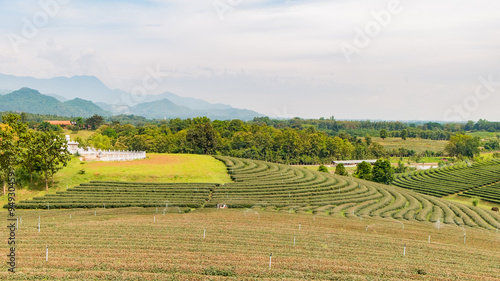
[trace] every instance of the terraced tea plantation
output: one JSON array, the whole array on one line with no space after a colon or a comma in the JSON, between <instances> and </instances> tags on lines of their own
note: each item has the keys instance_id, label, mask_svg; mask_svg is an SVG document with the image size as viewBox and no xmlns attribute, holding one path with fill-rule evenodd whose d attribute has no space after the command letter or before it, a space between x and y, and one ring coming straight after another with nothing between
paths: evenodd
<instances>
[{"instance_id":1,"label":"terraced tea plantation","mask_svg":"<svg viewBox=\"0 0 500 281\"><path fill-rule=\"evenodd\" d=\"M495 159L490 161L482 163L475 163L470 166L466 165L459 165L413 172L399 175L393 183L396 186L416 191L421 193L440 197L463 192L464 196L476 197L477 196L484 200L496 203L500 203L500 159Z\"/></svg>"},{"instance_id":2,"label":"terraced tea plantation","mask_svg":"<svg viewBox=\"0 0 500 281\"><path fill-rule=\"evenodd\" d=\"M383 185L348 177L344 177L277 164L259 161L226 157L217 157L226 164L235 182L222 185L216 188L211 201L205 206L214 206L218 204L226 204L231 207L271 207L284 212L299 212L337 214L344 216L359 217L366 216L436 222L458 225L477 226L489 229L495 229L500 227L500 215L496 212L452 202L396 187Z\"/></svg>"},{"instance_id":3,"label":"terraced tea plantation","mask_svg":"<svg viewBox=\"0 0 500 281\"><path fill-rule=\"evenodd\" d=\"M100 207L104 208L135 207L166 207L170 206L197 208L202 207L208 199L211 193L218 184L194 183L147 183L93 181L67 190L20 202L16 205L18 209L39 209L62 208L96 208Z\"/></svg>"},{"instance_id":4,"label":"terraced tea plantation","mask_svg":"<svg viewBox=\"0 0 500 281\"><path fill-rule=\"evenodd\" d=\"M473 228L443 225L438 229L436 224L406 221L404 227L396 221L375 217L365 217L361 220L323 214L292 214L259 208L249 209L223 209L205 208L178 215L177 209L169 207L164 215L155 208L132 208L98 209L95 216L94 210L85 209L17 210L22 219L17 232L17 274L8 273L5 261L0 267L0 280L111 280L115 281L172 280L405 280L468 280L495 281L500 277L500 233ZM0 244L0 253L9 253L5 242ZM7 227L1 227L0 232L1 237L7 237ZM41 229L38 233L38 217L41 216ZM464 230L468 239L464 245ZM273 253L270 267L270 253Z\"/></svg>"},{"instance_id":5,"label":"terraced tea plantation","mask_svg":"<svg viewBox=\"0 0 500 281\"><path fill-rule=\"evenodd\" d=\"M169 183L91 182L60 192L20 203L16 215L20 218L17 233L17 274L9 274L3 262L0 280L257 280L498 280L500 276L500 215L496 212L468 206L397 187L267 162L227 157L216 157L225 164L233 182L223 184ZM0 249L6 253L9 245L2 243ZM0 235L7 237L7 228L2 227ZM227 205L230 209L216 209L219 204Z\"/></svg>"},{"instance_id":6,"label":"terraced tea plantation","mask_svg":"<svg viewBox=\"0 0 500 281\"><path fill-rule=\"evenodd\" d=\"M500 228L500 215L495 212L444 200L404 189L346 177L342 177L294 167L261 161L226 157L216 157L224 162L234 182L223 184L187 184L100 182L91 182L59 193L21 202L17 208L37 208L41 209L60 208L164 207L172 206L192 208L215 207L220 204L233 208L271 208L284 212L294 213L298 212L336 214L352 217L367 216L411 220L437 222L462 226L479 227L490 229Z\"/></svg>"},{"instance_id":7,"label":"terraced tea plantation","mask_svg":"<svg viewBox=\"0 0 500 281\"><path fill-rule=\"evenodd\" d=\"M500 183L496 183L496 184L489 185L467 191L461 194L461 196L476 198L479 198L483 200L495 203L500 204Z\"/></svg>"}]
</instances>

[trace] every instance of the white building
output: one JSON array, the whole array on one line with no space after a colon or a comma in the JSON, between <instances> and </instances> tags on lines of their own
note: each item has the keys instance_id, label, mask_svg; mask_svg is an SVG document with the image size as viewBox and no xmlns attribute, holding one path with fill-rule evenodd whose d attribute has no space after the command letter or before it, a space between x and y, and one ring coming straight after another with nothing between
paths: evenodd
<instances>
[{"instance_id":1,"label":"white building","mask_svg":"<svg viewBox=\"0 0 500 281\"><path fill-rule=\"evenodd\" d=\"M71 141L69 135L66 135L66 140L68 144L68 151L72 154L74 154L78 152L78 147L79 143L74 141Z\"/></svg>"}]
</instances>

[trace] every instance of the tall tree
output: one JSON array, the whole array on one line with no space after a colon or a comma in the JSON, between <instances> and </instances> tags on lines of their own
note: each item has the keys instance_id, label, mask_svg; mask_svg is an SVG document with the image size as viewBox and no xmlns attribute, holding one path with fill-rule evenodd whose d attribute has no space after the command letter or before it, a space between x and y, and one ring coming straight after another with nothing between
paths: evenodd
<instances>
[{"instance_id":1,"label":"tall tree","mask_svg":"<svg viewBox=\"0 0 500 281\"><path fill-rule=\"evenodd\" d=\"M353 174L358 178L368 180L372 179L371 178L372 168L371 164L365 161L360 162L362 163L357 164L356 172Z\"/></svg>"},{"instance_id":2,"label":"tall tree","mask_svg":"<svg viewBox=\"0 0 500 281\"><path fill-rule=\"evenodd\" d=\"M480 140L478 137L474 137L462 134L457 134L450 137L449 141L444 150L451 156L463 156L473 158L481 152L479 150Z\"/></svg>"},{"instance_id":3,"label":"tall tree","mask_svg":"<svg viewBox=\"0 0 500 281\"><path fill-rule=\"evenodd\" d=\"M403 163L404 162L400 160L398 163L398 167L395 170L396 173L405 173L408 169L408 167Z\"/></svg>"},{"instance_id":4,"label":"tall tree","mask_svg":"<svg viewBox=\"0 0 500 281\"><path fill-rule=\"evenodd\" d=\"M21 142L27 130L27 125L21 121L20 115L11 114L2 117L3 124L0 129L0 172L3 182L3 194L6 194L6 182L8 178L8 174L13 171L14 171L15 167L19 165L21 161L21 156L25 147Z\"/></svg>"},{"instance_id":5,"label":"tall tree","mask_svg":"<svg viewBox=\"0 0 500 281\"><path fill-rule=\"evenodd\" d=\"M46 132L41 134L39 139L40 147L40 154L41 166L44 172L45 182L46 191L48 191L48 180L50 176L52 179L52 185L53 183L53 176L61 169L66 166L70 159L70 155L67 149L67 141L63 138L50 132Z\"/></svg>"},{"instance_id":6,"label":"tall tree","mask_svg":"<svg viewBox=\"0 0 500 281\"><path fill-rule=\"evenodd\" d=\"M373 181L385 184L391 184L394 179L394 170L391 165L390 161L386 159L378 159L374 165L372 172L372 179Z\"/></svg>"},{"instance_id":7,"label":"tall tree","mask_svg":"<svg viewBox=\"0 0 500 281\"><path fill-rule=\"evenodd\" d=\"M205 118L194 118L193 121L195 123L194 127L188 130L186 137L187 141L191 143L194 150L199 149L201 153L206 154L210 154L214 153L217 146L217 133L214 129L208 118L204 117Z\"/></svg>"},{"instance_id":8,"label":"tall tree","mask_svg":"<svg viewBox=\"0 0 500 281\"><path fill-rule=\"evenodd\" d=\"M101 116L96 114L86 120L86 124L91 126L92 130L94 130L96 129L104 123L104 118Z\"/></svg>"},{"instance_id":9,"label":"tall tree","mask_svg":"<svg viewBox=\"0 0 500 281\"><path fill-rule=\"evenodd\" d=\"M384 139L388 137L388 133L385 129L381 129L383 130L380 130L380 138Z\"/></svg>"},{"instance_id":10,"label":"tall tree","mask_svg":"<svg viewBox=\"0 0 500 281\"><path fill-rule=\"evenodd\" d=\"M41 166L40 165L41 158L39 154L40 148L40 144L39 140L42 133L37 131L29 130L24 136L22 140L25 145L25 148L21 156L21 164L24 169L29 172L30 176L30 183L33 183L33 173L36 168Z\"/></svg>"},{"instance_id":11,"label":"tall tree","mask_svg":"<svg viewBox=\"0 0 500 281\"><path fill-rule=\"evenodd\" d=\"M408 136L408 131L409 130L405 129L401 131L400 135L403 140L406 140Z\"/></svg>"}]
</instances>

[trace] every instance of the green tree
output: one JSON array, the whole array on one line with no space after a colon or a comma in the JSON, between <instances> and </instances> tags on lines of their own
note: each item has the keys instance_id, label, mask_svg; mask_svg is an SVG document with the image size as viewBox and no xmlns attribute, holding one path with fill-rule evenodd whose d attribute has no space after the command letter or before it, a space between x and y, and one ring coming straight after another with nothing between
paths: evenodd
<instances>
[{"instance_id":1,"label":"green tree","mask_svg":"<svg viewBox=\"0 0 500 281\"><path fill-rule=\"evenodd\" d=\"M58 125L53 125L45 121L43 122L42 122L37 126L37 130L45 132L51 131L56 132L62 132L62 128Z\"/></svg>"},{"instance_id":2,"label":"green tree","mask_svg":"<svg viewBox=\"0 0 500 281\"><path fill-rule=\"evenodd\" d=\"M500 149L500 145L499 141L494 139L490 139L489 141L484 144L484 148L487 150L498 150Z\"/></svg>"},{"instance_id":3,"label":"green tree","mask_svg":"<svg viewBox=\"0 0 500 281\"><path fill-rule=\"evenodd\" d=\"M27 125L21 121L20 115L10 114L2 117L3 124L0 124L0 175L3 181L3 194L6 195L6 182L8 179L8 174L14 171L15 167L19 165L21 161L21 156L25 147L22 143L22 140L27 130Z\"/></svg>"},{"instance_id":4,"label":"green tree","mask_svg":"<svg viewBox=\"0 0 500 281\"><path fill-rule=\"evenodd\" d=\"M444 150L451 156L459 156L473 158L479 154L479 150L480 140L479 138L461 134L457 134L450 137L449 141Z\"/></svg>"},{"instance_id":5,"label":"green tree","mask_svg":"<svg viewBox=\"0 0 500 281\"><path fill-rule=\"evenodd\" d=\"M365 141L367 146L369 146L372 142L372 137L368 135L366 136L365 137Z\"/></svg>"},{"instance_id":6,"label":"green tree","mask_svg":"<svg viewBox=\"0 0 500 281\"><path fill-rule=\"evenodd\" d=\"M29 130L24 136L22 140L25 146L25 149L23 149L21 157L21 165L23 169L29 172L30 176L30 183L33 184L33 173L36 169L40 167L41 162L40 151L40 137L42 133L37 131Z\"/></svg>"},{"instance_id":7,"label":"green tree","mask_svg":"<svg viewBox=\"0 0 500 281\"><path fill-rule=\"evenodd\" d=\"M354 174L357 178L368 180L370 180L372 176L372 168L371 164L365 161L360 162L362 163L357 164L356 171Z\"/></svg>"},{"instance_id":8,"label":"green tree","mask_svg":"<svg viewBox=\"0 0 500 281\"><path fill-rule=\"evenodd\" d=\"M373 181L385 184L391 184L394 179L394 170L391 165L390 161L386 159L378 159L374 165L372 172L372 179Z\"/></svg>"},{"instance_id":9,"label":"green tree","mask_svg":"<svg viewBox=\"0 0 500 281\"><path fill-rule=\"evenodd\" d=\"M118 136L116 132L113 128L106 128L102 133L102 135L106 136L110 138L116 139Z\"/></svg>"},{"instance_id":10,"label":"green tree","mask_svg":"<svg viewBox=\"0 0 500 281\"><path fill-rule=\"evenodd\" d=\"M194 118L193 121L195 123L194 127L188 130L186 137L187 141L192 145L193 149L198 150L204 154L210 154L214 153L217 147L217 133L210 122L210 119L205 117L201 118Z\"/></svg>"},{"instance_id":11,"label":"green tree","mask_svg":"<svg viewBox=\"0 0 500 281\"><path fill-rule=\"evenodd\" d=\"M342 163L338 163L335 170L335 174L343 176L347 176L348 174L343 164Z\"/></svg>"},{"instance_id":12,"label":"green tree","mask_svg":"<svg viewBox=\"0 0 500 281\"><path fill-rule=\"evenodd\" d=\"M323 165L320 165L318 169L319 172L323 172L327 173L329 172L327 167Z\"/></svg>"},{"instance_id":13,"label":"green tree","mask_svg":"<svg viewBox=\"0 0 500 281\"><path fill-rule=\"evenodd\" d=\"M382 158L387 156L387 152L385 148L380 144L376 142L374 142L367 148L368 154L369 154L373 157L377 158Z\"/></svg>"},{"instance_id":14,"label":"green tree","mask_svg":"<svg viewBox=\"0 0 500 281\"><path fill-rule=\"evenodd\" d=\"M41 167L44 172L45 182L46 191L48 191L48 178L51 177L52 179L52 186L54 182L52 177L61 169L66 166L71 158L70 154L67 149L67 141L63 138L50 132L46 132L41 134L39 138L40 148L39 154L40 156Z\"/></svg>"},{"instance_id":15,"label":"green tree","mask_svg":"<svg viewBox=\"0 0 500 281\"><path fill-rule=\"evenodd\" d=\"M405 173L408 169L408 167L403 163L404 162L400 160L398 163L398 167L395 169L395 173Z\"/></svg>"},{"instance_id":16,"label":"green tree","mask_svg":"<svg viewBox=\"0 0 500 281\"><path fill-rule=\"evenodd\" d=\"M112 139L109 137L105 135L100 135L102 134L95 133L87 140L89 145L97 149L105 150L108 149L112 149L113 147L112 142L111 144Z\"/></svg>"},{"instance_id":17,"label":"green tree","mask_svg":"<svg viewBox=\"0 0 500 281\"><path fill-rule=\"evenodd\" d=\"M400 135L403 140L406 140L408 136L408 132L407 129L405 129L401 131Z\"/></svg>"},{"instance_id":18,"label":"green tree","mask_svg":"<svg viewBox=\"0 0 500 281\"><path fill-rule=\"evenodd\" d=\"M93 131L94 130L96 129L104 123L104 118L101 116L96 114L86 120L86 125L90 125Z\"/></svg>"},{"instance_id":19,"label":"green tree","mask_svg":"<svg viewBox=\"0 0 500 281\"><path fill-rule=\"evenodd\" d=\"M380 138L384 139L388 137L388 133L385 129L381 129L383 130L380 130Z\"/></svg>"}]
</instances>

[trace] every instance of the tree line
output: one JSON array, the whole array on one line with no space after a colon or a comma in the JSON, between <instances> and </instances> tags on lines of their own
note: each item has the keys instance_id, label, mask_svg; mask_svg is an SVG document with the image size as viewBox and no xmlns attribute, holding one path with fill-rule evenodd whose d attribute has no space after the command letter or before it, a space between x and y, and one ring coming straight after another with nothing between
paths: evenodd
<instances>
[{"instance_id":1,"label":"tree line","mask_svg":"<svg viewBox=\"0 0 500 281\"><path fill-rule=\"evenodd\" d=\"M217 120L212 121L205 117L189 119L173 119L168 122L157 124L147 124L140 127L116 122L100 126L89 139L75 139L84 147L90 146L101 149L135 150L162 153L179 153L216 154L291 164L313 164L328 163L334 160L361 159L386 157L391 155L410 156L416 153L407 149L388 151L377 142L373 142L371 137L358 138L345 134L338 136L331 136L312 127L302 129L285 127L281 129L261 123L244 122L240 120L223 121Z\"/></svg>"},{"instance_id":2,"label":"tree line","mask_svg":"<svg viewBox=\"0 0 500 281\"><path fill-rule=\"evenodd\" d=\"M335 160L347 160L378 159L392 156L401 157L432 157L448 155L455 156L463 155L471 158L478 153L478 147L480 143L476 138L474 142L458 143L459 148L465 145L474 147L472 154L465 150L448 149L444 151L425 151L419 154L412 150L401 147L387 150L379 143L373 141L372 136L358 137L343 132L336 136L331 136L311 126L302 128L294 128L290 127L278 128L268 125L264 122L244 122L240 120L213 121L206 117L201 117L190 119L179 119L165 120L159 123L148 123L141 126L134 126L130 124L121 124L117 121L100 126L89 139L76 139L83 147L90 146L101 149L138 150L159 153L179 153L216 154L276 162L288 164L316 164L329 163ZM403 128L401 136L406 137L410 132ZM458 132L454 135L463 135Z\"/></svg>"}]
</instances>

